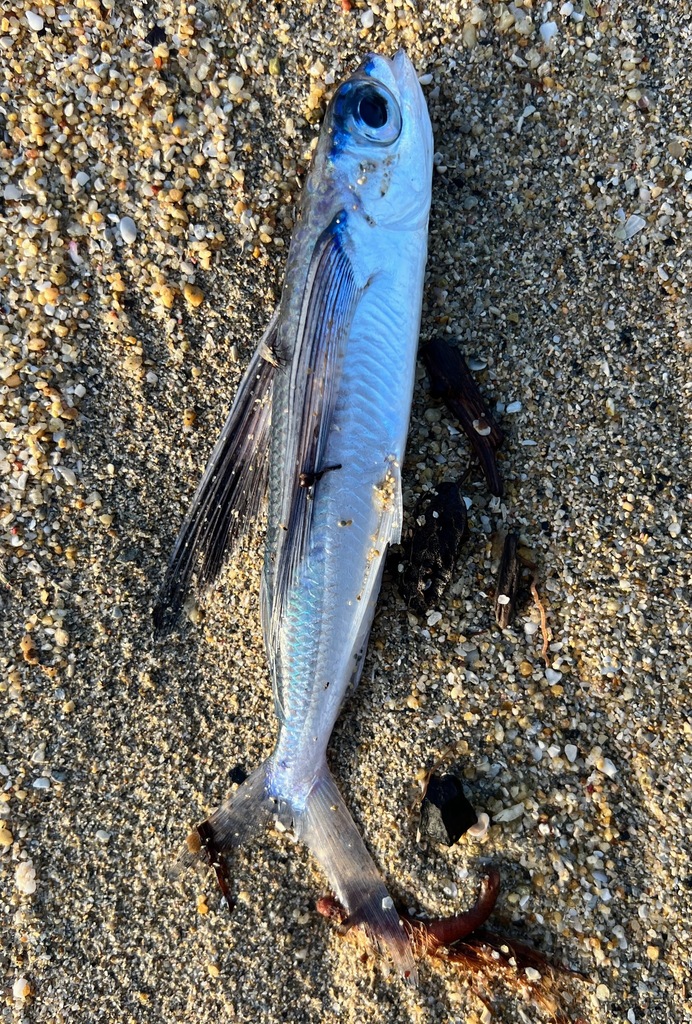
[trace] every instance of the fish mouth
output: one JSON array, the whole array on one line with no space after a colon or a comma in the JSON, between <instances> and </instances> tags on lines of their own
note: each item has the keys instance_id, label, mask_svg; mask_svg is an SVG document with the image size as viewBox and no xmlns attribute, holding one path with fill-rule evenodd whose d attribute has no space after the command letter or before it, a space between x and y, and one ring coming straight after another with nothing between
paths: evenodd
<instances>
[{"instance_id":1,"label":"fish mouth","mask_svg":"<svg viewBox=\"0 0 692 1024\"><path fill-rule=\"evenodd\" d=\"M377 81L389 88L395 95L405 93L413 83L418 84L416 72L407 54L403 49L399 49L392 59L379 54L371 53L366 57L357 70L356 75L364 75Z\"/></svg>"},{"instance_id":2,"label":"fish mouth","mask_svg":"<svg viewBox=\"0 0 692 1024\"><path fill-rule=\"evenodd\" d=\"M400 48L396 53L390 62L397 80L400 86L406 83L414 82L418 85L418 77L414 67L410 59L404 49Z\"/></svg>"}]
</instances>

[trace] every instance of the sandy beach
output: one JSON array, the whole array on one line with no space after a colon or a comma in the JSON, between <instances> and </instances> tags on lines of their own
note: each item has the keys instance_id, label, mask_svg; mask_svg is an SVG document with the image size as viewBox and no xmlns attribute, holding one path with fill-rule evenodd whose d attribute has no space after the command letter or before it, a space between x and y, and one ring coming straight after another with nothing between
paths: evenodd
<instances>
[{"instance_id":1,"label":"sandy beach","mask_svg":"<svg viewBox=\"0 0 692 1024\"><path fill-rule=\"evenodd\" d=\"M446 595L426 618L409 613L395 583L404 552L390 555L362 682L342 712L329 751L333 772L395 899L431 917L470 907L490 863L503 875L493 924L589 977L563 983L566 1018L598 1024L671 1024L692 1020L690 984L690 517L691 21L684 3L416 3L411 0L133 6L113 0L28 5L21 0L0 14L0 651L3 720L0 753L1 1021L43 1024L303 1023L504 1024L551 1019L500 981L488 987L488 1011L453 964L421 962L419 988L408 987L342 938L314 910L326 884L306 850L272 831L233 861L236 910L230 916L211 872L172 872L185 836L272 747L275 727L259 621L260 533L175 634L155 639L150 614L173 542L245 366L278 300L296 204L328 97L367 52L406 49L422 79L435 133L435 171L421 342L440 336L462 350L506 437L499 456L505 498L492 499L465 437L419 367L404 476L406 529L420 495L466 473L470 532ZM494 820L485 838L427 850L416 842L415 780L455 745L455 762L474 806ZM538 608L528 596L511 627L500 632L492 615L499 535L511 528L531 553L552 639L544 661Z\"/></svg>"}]
</instances>

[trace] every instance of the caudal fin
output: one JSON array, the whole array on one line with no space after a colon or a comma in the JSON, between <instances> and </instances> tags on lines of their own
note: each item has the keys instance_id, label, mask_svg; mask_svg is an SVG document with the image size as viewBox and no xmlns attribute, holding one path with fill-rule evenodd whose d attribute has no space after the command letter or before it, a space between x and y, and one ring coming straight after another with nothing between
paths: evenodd
<instances>
[{"instance_id":1,"label":"caudal fin","mask_svg":"<svg viewBox=\"0 0 692 1024\"><path fill-rule=\"evenodd\" d=\"M347 923L362 926L373 942L384 952L388 952L400 974L415 984L417 975L409 940L394 904L368 851L332 777L326 767L310 791L304 810L294 817L295 836L306 844L319 863L336 895L348 912Z\"/></svg>"},{"instance_id":2,"label":"caudal fin","mask_svg":"<svg viewBox=\"0 0 692 1024\"><path fill-rule=\"evenodd\" d=\"M319 863L338 899L348 913L348 924L361 926L376 946L390 955L397 969L403 977L415 983L417 975L409 940L399 916L376 867L325 764L306 800L297 807L284 798L275 798L271 781L271 757L252 773L231 797L222 804L197 830L198 841L183 854L182 862L191 863L205 850L215 868L225 894L225 879L219 872L218 858L224 863L224 855L241 846L275 816L293 830L296 838L306 844Z\"/></svg>"}]
</instances>

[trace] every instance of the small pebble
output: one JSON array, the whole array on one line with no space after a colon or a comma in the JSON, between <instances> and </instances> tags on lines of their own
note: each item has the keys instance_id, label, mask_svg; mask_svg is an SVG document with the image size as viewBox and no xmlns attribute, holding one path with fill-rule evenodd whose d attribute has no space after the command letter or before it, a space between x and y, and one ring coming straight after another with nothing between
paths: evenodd
<instances>
[{"instance_id":1,"label":"small pebble","mask_svg":"<svg viewBox=\"0 0 692 1024\"><path fill-rule=\"evenodd\" d=\"M558 34L558 27L556 23L552 21L546 21L541 25L539 30L542 39L545 44L549 44L554 37Z\"/></svg>"},{"instance_id":2,"label":"small pebble","mask_svg":"<svg viewBox=\"0 0 692 1024\"><path fill-rule=\"evenodd\" d=\"M507 823L516 820L522 816L524 812L524 803L521 802L506 808L493 815L493 819L495 823Z\"/></svg>"},{"instance_id":3,"label":"small pebble","mask_svg":"<svg viewBox=\"0 0 692 1024\"><path fill-rule=\"evenodd\" d=\"M33 638L30 634L26 634L20 642L20 647L24 660L29 664L38 664L39 659L38 656Z\"/></svg>"},{"instance_id":4,"label":"small pebble","mask_svg":"<svg viewBox=\"0 0 692 1024\"><path fill-rule=\"evenodd\" d=\"M37 887L36 878L36 872L32 861L29 860L19 861L15 869L15 885L19 892L25 895L30 895L35 893Z\"/></svg>"},{"instance_id":5,"label":"small pebble","mask_svg":"<svg viewBox=\"0 0 692 1024\"><path fill-rule=\"evenodd\" d=\"M44 21L43 17L33 10L29 10L25 14L27 22L31 30L35 32L40 32L44 26Z\"/></svg>"},{"instance_id":6,"label":"small pebble","mask_svg":"<svg viewBox=\"0 0 692 1024\"><path fill-rule=\"evenodd\" d=\"M597 764L598 769L609 778L614 778L617 774L617 769L614 763L609 758L605 758Z\"/></svg>"},{"instance_id":7,"label":"small pebble","mask_svg":"<svg viewBox=\"0 0 692 1024\"><path fill-rule=\"evenodd\" d=\"M31 995L31 987L29 982L25 977L21 976L14 980L12 988L12 993L13 999L17 1002L23 1002Z\"/></svg>"},{"instance_id":8,"label":"small pebble","mask_svg":"<svg viewBox=\"0 0 692 1024\"><path fill-rule=\"evenodd\" d=\"M478 820L476 824L471 826L467 831L467 835L477 840L481 839L487 834L490 823L490 819L488 814L484 812L478 813Z\"/></svg>"},{"instance_id":9,"label":"small pebble","mask_svg":"<svg viewBox=\"0 0 692 1024\"><path fill-rule=\"evenodd\" d=\"M120 219L118 226L123 242L128 245L134 243L137 237L137 227L133 219L129 216L125 216Z\"/></svg>"},{"instance_id":10,"label":"small pebble","mask_svg":"<svg viewBox=\"0 0 692 1024\"><path fill-rule=\"evenodd\" d=\"M202 291L199 287L190 284L186 284L183 291L184 297L187 303L193 308L197 307L204 301L204 295Z\"/></svg>"},{"instance_id":11,"label":"small pebble","mask_svg":"<svg viewBox=\"0 0 692 1024\"><path fill-rule=\"evenodd\" d=\"M361 15L360 19L362 25L364 29L369 29L373 27L374 21L374 12L370 9L366 9Z\"/></svg>"},{"instance_id":12,"label":"small pebble","mask_svg":"<svg viewBox=\"0 0 692 1024\"><path fill-rule=\"evenodd\" d=\"M578 755L578 748L573 744L566 744L564 749L565 755L569 763L574 763Z\"/></svg>"},{"instance_id":13,"label":"small pebble","mask_svg":"<svg viewBox=\"0 0 692 1024\"><path fill-rule=\"evenodd\" d=\"M638 215L632 215L626 220L624 227L624 234L626 239L629 240L646 227L646 220L642 217Z\"/></svg>"},{"instance_id":14,"label":"small pebble","mask_svg":"<svg viewBox=\"0 0 692 1024\"><path fill-rule=\"evenodd\" d=\"M66 630L59 628L55 630L54 638L56 643L60 647L65 647L69 645L69 635Z\"/></svg>"},{"instance_id":15,"label":"small pebble","mask_svg":"<svg viewBox=\"0 0 692 1024\"><path fill-rule=\"evenodd\" d=\"M473 427L476 432L481 436L485 437L491 435L491 427L483 420L475 419L473 422Z\"/></svg>"},{"instance_id":16,"label":"small pebble","mask_svg":"<svg viewBox=\"0 0 692 1024\"><path fill-rule=\"evenodd\" d=\"M483 370L487 368L487 361L481 358L473 357L467 360L467 364L470 370L477 372Z\"/></svg>"}]
</instances>

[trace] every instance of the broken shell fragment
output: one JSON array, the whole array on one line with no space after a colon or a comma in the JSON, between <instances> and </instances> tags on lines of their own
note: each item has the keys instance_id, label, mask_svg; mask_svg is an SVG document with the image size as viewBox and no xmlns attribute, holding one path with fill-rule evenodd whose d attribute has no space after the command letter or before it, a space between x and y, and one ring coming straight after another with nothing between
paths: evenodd
<instances>
[{"instance_id":1,"label":"broken shell fragment","mask_svg":"<svg viewBox=\"0 0 692 1024\"><path fill-rule=\"evenodd\" d=\"M421 808L419 838L423 838L448 846L454 845L463 834L477 824L478 820L476 812L464 793L462 785L458 778L450 773L440 776L433 774L429 780Z\"/></svg>"}]
</instances>

